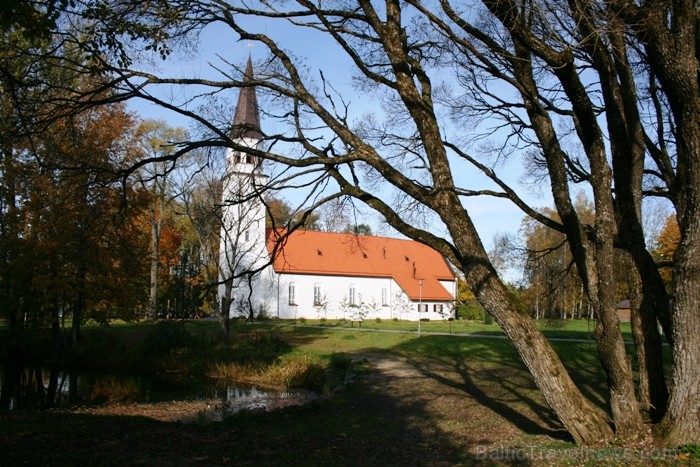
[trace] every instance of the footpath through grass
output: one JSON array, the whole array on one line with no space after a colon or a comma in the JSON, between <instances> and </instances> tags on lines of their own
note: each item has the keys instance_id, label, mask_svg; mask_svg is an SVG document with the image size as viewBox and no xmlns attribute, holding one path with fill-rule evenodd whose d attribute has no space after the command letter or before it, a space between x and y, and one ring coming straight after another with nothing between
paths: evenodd
<instances>
[{"instance_id":1,"label":"footpath through grass","mask_svg":"<svg viewBox=\"0 0 700 467\"><path fill-rule=\"evenodd\" d=\"M249 361L271 365L281 360L305 359L326 368L334 356L343 355L356 361L353 382L310 404L269 413L243 413L220 422L178 423L112 411L109 416L70 411L13 411L0 413L0 448L8 465L445 465L496 465L501 464L608 465L660 463L673 465L679 457L640 445L631 450L581 450L574 446L543 399L509 341L502 339L404 333L360 332L345 328L297 327L283 323L234 324L232 340L220 342L216 322L183 322L186 340L160 343L172 366L196 373L214 362ZM85 337L96 361L105 351L115 354L104 361L134 361L141 352L158 350L155 344L146 345L155 325L138 325L88 329ZM606 405L605 379L593 343L552 342L584 394L596 405ZM429 323L439 333L443 323Z\"/></svg>"}]
</instances>

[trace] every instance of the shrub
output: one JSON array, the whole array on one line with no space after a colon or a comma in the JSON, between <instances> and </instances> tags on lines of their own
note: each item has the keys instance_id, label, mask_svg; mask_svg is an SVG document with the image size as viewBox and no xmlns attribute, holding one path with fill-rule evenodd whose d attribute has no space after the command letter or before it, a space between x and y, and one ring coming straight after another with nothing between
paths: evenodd
<instances>
[{"instance_id":1,"label":"shrub","mask_svg":"<svg viewBox=\"0 0 700 467\"><path fill-rule=\"evenodd\" d=\"M484 319L484 315L485 311L481 305L475 300L470 300L464 304L460 304L457 308L457 315L458 319L469 320L480 320Z\"/></svg>"},{"instance_id":2,"label":"shrub","mask_svg":"<svg viewBox=\"0 0 700 467\"><path fill-rule=\"evenodd\" d=\"M375 320L376 323L381 323L382 321L383 320L379 317L378 316Z\"/></svg>"},{"instance_id":3,"label":"shrub","mask_svg":"<svg viewBox=\"0 0 700 467\"><path fill-rule=\"evenodd\" d=\"M262 304L260 304L258 310L257 316L256 319L261 321L269 319L269 314L267 308Z\"/></svg>"},{"instance_id":4,"label":"shrub","mask_svg":"<svg viewBox=\"0 0 700 467\"><path fill-rule=\"evenodd\" d=\"M300 319L299 317L299 322L303 324L305 324L307 321L305 317L301 317Z\"/></svg>"},{"instance_id":5,"label":"shrub","mask_svg":"<svg viewBox=\"0 0 700 467\"><path fill-rule=\"evenodd\" d=\"M392 321L395 323L399 322L399 319L397 317L393 317L395 318L392 318Z\"/></svg>"},{"instance_id":6,"label":"shrub","mask_svg":"<svg viewBox=\"0 0 700 467\"><path fill-rule=\"evenodd\" d=\"M320 324L322 325L326 325L327 323L327 319L325 317L321 317L323 318L320 318Z\"/></svg>"}]
</instances>

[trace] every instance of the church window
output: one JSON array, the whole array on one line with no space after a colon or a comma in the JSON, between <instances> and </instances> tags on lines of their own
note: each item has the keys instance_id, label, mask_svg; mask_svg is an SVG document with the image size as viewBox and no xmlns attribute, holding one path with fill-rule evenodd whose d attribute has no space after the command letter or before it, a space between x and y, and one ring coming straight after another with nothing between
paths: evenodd
<instances>
[{"instance_id":1,"label":"church window","mask_svg":"<svg viewBox=\"0 0 700 467\"><path fill-rule=\"evenodd\" d=\"M443 312L443 305L441 304L434 304L434 312L440 314L444 313Z\"/></svg>"},{"instance_id":2,"label":"church window","mask_svg":"<svg viewBox=\"0 0 700 467\"><path fill-rule=\"evenodd\" d=\"M314 306L321 306L322 304L323 299L322 294L322 289L320 284L315 284L314 287Z\"/></svg>"},{"instance_id":3,"label":"church window","mask_svg":"<svg viewBox=\"0 0 700 467\"><path fill-rule=\"evenodd\" d=\"M249 230L246 230L244 233L244 241L248 242L250 239L250 235Z\"/></svg>"},{"instance_id":4,"label":"church window","mask_svg":"<svg viewBox=\"0 0 700 467\"><path fill-rule=\"evenodd\" d=\"M427 313L428 311L428 304L418 304L418 312L420 313L422 312Z\"/></svg>"},{"instance_id":5,"label":"church window","mask_svg":"<svg viewBox=\"0 0 700 467\"><path fill-rule=\"evenodd\" d=\"M289 284L289 305L296 305L296 286L294 282L293 282Z\"/></svg>"},{"instance_id":6,"label":"church window","mask_svg":"<svg viewBox=\"0 0 700 467\"><path fill-rule=\"evenodd\" d=\"M358 304L358 297L357 290L355 285L350 285L349 292L348 300L350 305L353 306L357 306Z\"/></svg>"},{"instance_id":7,"label":"church window","mask_svg":"<svg viewBox=\"0 0 700 467\"><path fill-rule=\"evenodd\" d=\"M388 290L386 287L381 289L381 300L382 306L389 306L388 299Z\"/></svg>"}]
</instances>

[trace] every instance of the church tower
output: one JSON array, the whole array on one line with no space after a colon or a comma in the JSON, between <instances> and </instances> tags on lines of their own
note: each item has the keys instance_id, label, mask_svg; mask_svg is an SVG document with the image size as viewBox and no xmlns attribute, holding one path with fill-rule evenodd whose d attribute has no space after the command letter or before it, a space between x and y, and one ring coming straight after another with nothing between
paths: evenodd
<instances>
[{"instance_id":1,"label":"church tower","mask_svg":"<svg viewBox=\"0 0 700 467\"><path fill-rule=\"evenodd\" d=\"M268 259L265 241L265 231L266 211L261 196L268 179L263 173L263 160L250 153L229 148L226 153L226 173L222 181L222 220L220 240L219 279L219 287L218 292L222 315L228 310L229 316L248 313L256 307L255 300L251 300L256 279L250 273L264 266ZM230 137L236 145L255 150L260 149L262 137L256 91L253 81L253 64L249 56L230 132Z\"/></svg>"}]
</instances>

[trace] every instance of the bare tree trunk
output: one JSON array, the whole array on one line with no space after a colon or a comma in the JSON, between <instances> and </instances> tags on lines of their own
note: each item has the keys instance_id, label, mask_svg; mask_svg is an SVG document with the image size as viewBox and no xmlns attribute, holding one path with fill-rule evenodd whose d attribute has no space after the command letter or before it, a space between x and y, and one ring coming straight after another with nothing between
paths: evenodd
<instances>
[{"instance_id":1,"label":"bare tree trunk","mask_svg":"<svg viewBox=\"0 0 700 467\"><path fill-rule=\"evenodd\" d=\"M477 266L470 264L463 267L469 284L479 284L473 288L478 300L494 318L511 340L531 373L535 382L550 406L577 443L585 445L595 444L612 438L612 432L603 414L589 403L574 384L559 358L533 320L524 313L519 313L513 299L505 287L496 276L496 271L489 271L487 265Z\"/></svg>"},{"instance_id":2,"label":"bare tree trunk","mask_svg":"<svg viewBox=\"0 0 700 467\"><path fill-rule=\"evenodd\" d=\"M673 371L671 379L671 392L666 415L659 428L665 443L671 447L686 444L700 444L700 363L700 293L700 217L700 206L697 200L700 195L700 165L696 162L692 200L685 200L683 212L685 218L681 222L681 241L674 257L674 297L672 305L673 339ZM700 142L700 122L696 121L698 128L696 141ZM700 144L698 144L695 154L700 154Z\"/></svg>"},{"instance_id":3,"label":"bare tree trunk","mask_svg":"<svg viewBox=\"0 0 700 467\"><path fill-rule=\"evenodd\" d=\"M219 322L222 328L224 335L228 336L230 329L230 311L233 300L232 299L233 279L227 279L224 284L224 293L221 299L221 305L219 317Z\"/></svg>"},{"instance_id":4,"label":"bare tree trunk","mask_svg":"<svg viewBox=\"0 0 700 467\"><path fill-rule=\"evenodd\" d=\"M612 436L612 431L604 414L589 403L571 379L565 367L533 319L526 313L520 310L520 306L497 275L469 217L450 210L441 214L453 228L450 233L455 240L455 244L462 254L460 267L479 302L498 323L510 339L532 375L535 382L560 421L578 444L588 445L608 441Z\"/></svg>"},{"instance_id":5,"label":"bare tree trunk","mask_svg":"<svg viewBox=\"0 0 700 467\"><path fill-rule=\"evenodd\" d=\"M75 349L78 344L85 305L85 293L87 270L86 257L86 235L84 226L79 229L79 238L77 239L76 278L76 288L74 293L72 331L72 345Z\"/></svg>"},{"instance_id":6,"label":"bare tree trunk","mask_svg":"<svg viewBox=\"0 0 700 467\"><path fill-rule=\"evenodd\" d=\"M155 205L150 208L151 242L150 273L150 292L149 305L151 317L154 320L158 318L158 284L160 261L159 247L160 243L161 227L161 213L159 212L158 205L159 197L154 201Z\"/></svg>"},{"instance_id":7,"label":"bare tree trunk","mask_svg":"<svg viewBox=\"0 0 700 467\"><path fill-rule=\"evenodd\" d=\"M679 281L675 287L675 294L672 307L672 316L674 324L674 341L672 387L666 415L660 427L660 431L667 445L672 446L687 444L700 444L700 311L700 290L697 285L700 281L700 251L696 251L687 259L683 253L675 255L679 258L673 273L683 277L694 276L692 280ZM693 235L697 236L699 231L697 229Z\"/></svg>"}]
</instances>

